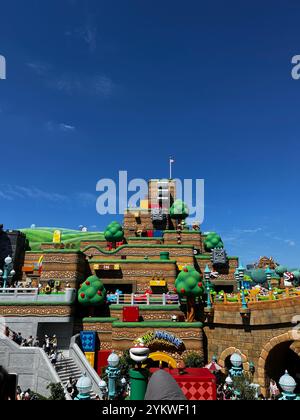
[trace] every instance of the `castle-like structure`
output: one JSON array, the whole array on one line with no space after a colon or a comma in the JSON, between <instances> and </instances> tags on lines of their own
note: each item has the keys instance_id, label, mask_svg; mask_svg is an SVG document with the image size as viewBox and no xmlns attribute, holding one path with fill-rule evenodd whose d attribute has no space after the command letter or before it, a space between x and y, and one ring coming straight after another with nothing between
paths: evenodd
<instances>
[{"instance_id":1,"label":"castle-like structure","mask_svg":"<svg viewBox=\"0 0 300 420\"><path fill-rule=\"evenodd\" d=\"M138 338L148 339L153 360L174 366L190 352L197 352L207 363L215 354L222 368L226 368L233 353L241 354L244 371L253 371L255 380L266 393L270 378L279 378L287 367L283 363L291 363L294 374L300 373L299 366L300 343L295 326L295 315L300 314L300 295L285 289L279 297L271 291L262 299L258 299L255 293L248 292L244 306L238 275L239 261L237 257L228 255L222 246L217 251L208 246L207 237L198 224L188 228L182 221L174 221L168 211L176 200L176 185L173 180L150 180L149 185L149 194L141 203L140 208L127 209L123 223L124 240L117 243L109 243L102 235L97 239L81 241L79 248L67 246L61 241L42 243L38 251L27 250L24 254L18 280L25 288L6 295L0 293L0 312L11 330L22 332L23 336L42 337L56 333L61 347L68 347L71 337L83 331L96 332L99 339L98 352L113 350L120 352L129 349ZM204 297L197 305L197 316L194 323L186 322L186 307L184 301L179 301L175 288L176 279L185 267L194 267L203 279L203 285L209 287L206 291L210 298ZM101 279L108 294L108 305L92 312L77 302L77 295L81 285L93 274ZM124 315L124 308L138 308L138 312L131 311L128 321ZM138 316L133 323L132 316Z\"/></svg>"}]
</instances>

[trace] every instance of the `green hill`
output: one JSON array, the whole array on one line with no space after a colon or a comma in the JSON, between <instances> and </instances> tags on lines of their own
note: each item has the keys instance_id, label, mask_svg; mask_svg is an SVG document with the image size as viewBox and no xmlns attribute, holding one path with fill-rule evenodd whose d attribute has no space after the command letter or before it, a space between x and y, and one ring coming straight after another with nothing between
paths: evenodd
<instances>
[{"instance_id":1,"label":"green hill","mask_svg":"<svg viewBox=\"0 0 300 420\"><path fill-rule=\"evenodd\" d=\"M62 233L62 242L65 244L73 244L76 248L80 249L80 242L90 240L104 240L104 236L102 232L82 232L75 230L60 228L54 228L40 227L42 228L26 229L20 229L26 236L29 242L30 248L33 250L39 250L42 243L52 243L53 239L53 234L55 230L60 230Z\"/></svg>"}]
</instances>

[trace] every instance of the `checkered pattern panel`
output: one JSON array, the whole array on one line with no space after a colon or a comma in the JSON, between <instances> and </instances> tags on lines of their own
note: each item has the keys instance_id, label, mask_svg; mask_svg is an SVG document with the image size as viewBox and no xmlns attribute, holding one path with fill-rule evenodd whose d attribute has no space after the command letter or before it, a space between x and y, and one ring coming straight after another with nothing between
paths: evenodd
<instances>
[{"instance_id":1,"label":"checkered pattern panel","mask_svg":"<svg viewBox=\"0 0 300 420\"><path fill-rule=\"evenodd\" d=\"M95 352L96 342L96 336L95 332L81 332L80 337L81 335L81 342L84 352Z\"/></svg>"},{"instance_id":2,"label":"checkered pattern panel","mask_svg":"<svg viewBox=\"0 0 300 420\"><path fill-rule=\"evenodd\" d=\"M179 385L188 400L213 400L214 393L213 384L208 382L179 382Z\"/></svg>"}]
</instances>

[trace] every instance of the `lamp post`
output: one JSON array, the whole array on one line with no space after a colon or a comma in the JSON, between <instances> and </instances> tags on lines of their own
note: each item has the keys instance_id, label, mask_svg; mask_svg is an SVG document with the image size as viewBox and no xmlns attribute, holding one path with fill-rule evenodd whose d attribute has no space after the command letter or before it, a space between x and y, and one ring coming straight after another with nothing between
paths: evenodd
<instances>
[{"instance_id":1,"label":"lamp post","mask_svg":"<svg viewBox=\"0 0 300 420\"><path fill-rule=\"evenodd\" d=\"M239 294L240 291L240 281L239 272L237 268L234 274L235 278L235 279L237 283L237 290Z\"/></svg>"},{"instance_id":2,"label":"lamp post","mask_svg":"<svg viewBox=\"0 0 300 420\"><path fill-rule=\"evenodd\" d=\"M91 398L90 394L92 390L92 382L90 378L84 373L83 375L78 381L76 385L77 388L79 393L75 400L90 400Z\"/></svg>"},{"instance_id":3,"label":"lamp post","mask_svg":"<svg viewBox=\"0 0 300 420\"><path fill-rule=\"evenodd\" d=\"M294 392L296 388L297 384L293 377L292 377L288 374L287 370L284 375L280 378L279 383L280 386L282 390L282 396L278 399L281 400L300 400L300 397L295 394Z\"/></svg>"},{"instance_id":4,"label":"lamp post","mask_svg":"<svg viewBox=\"0 0 300 420\"><path fill-rule=\"evenodd\" d=\"M101 394L101 400L107 400L108 395L108 391L107 384L104 380L101 380L99 384L99 386Z\"/></svg>"},{"instance_id":5,"label":"lamp post","mask_svg":"<svg viewBox=\"0 0 300 420\"><path fill-rule=\"evenodd\" d=\"M243 366L242 368L243 361L242 363L242 358L239 353L235 353L231 356L230 360L232 367L229 372L231 377L237 377L242 376L243 372Z\"/></svg>"},{"instance_id":6,"label":"lamp post","mask_svg":"<svg viewBox=\"0 0 300 420\"><path fill-rule=\"evenodd\" d=\"M108 376L108 397L111 401L112 400L116 399L118 393L117 392L116 382L120 375L120 370L118 367L120 360L117 354L113 352L109 357L108 360L108 367L106 370L106 372Z\"/></svg>"},{"instance_id":7,"label":"lamp post","mask_svg":"<svg viewBox=\"0 0 300 420\"><path fill-rule=\"evenodd\" d=\"M248 308L247 302L245 296L244 276L245 272L245 268L241 264L238 269L239 274L239 278L241 287L242 301L242 309L247 310Z\"/></svg>"},{"instance_id":8,"label":"lamp post","mask_svg":"<svg viewBox=\"0 0 300 420\"><path fill-rule=\"evenodd\" d=\"M212 304L210 290L210 278L211 272L207 264L206 267L204 271L205 282L206 286L207 295L206 308L208 309L212 309Z\"/></svg>"},{"instance_id":9,"label":"lamp post","mask_svg":"<svg viewBox=\"0 0 300 420\"><path fill-rule=\"evenodd\" d=\"M8 281L10 281L16 273L14 269L13 268L13 261L11 257L9 256L7 256L4 261L4 271L0 270L0 278L2 278L3 282L3 288L6 288L7 286Z\"/></svg>"},{"instance_id":10,"label":"lamp post","mask_svg":"<svg viewBox=\"0 0 300 420\"><path fill-rule=\"evenodd\" d=\"M269 265L265 271L267 279L268 285L269 292L270 291L272 291L272 286L271 282L272 276L272 272L270 268L269 269Z\"/></svg>"}]
</instances>

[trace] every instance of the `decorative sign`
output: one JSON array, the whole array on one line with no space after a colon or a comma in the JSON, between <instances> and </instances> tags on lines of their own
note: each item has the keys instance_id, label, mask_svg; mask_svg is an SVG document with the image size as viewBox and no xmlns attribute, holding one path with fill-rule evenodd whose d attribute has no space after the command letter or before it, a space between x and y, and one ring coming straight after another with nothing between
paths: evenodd
<instances>
[{"instance_id":1,"label":"decorative sign","mask_svg":"<svg viewBox=\"0 0 300 420\"><path fill-rule=\"evenodd\" d=\"M136 342L141 341L143 341L145 345L146 346L151 348L151 344L152 345L156 342L161 342L162 344L166 344L171 345L177 348L178 350L182 348L184 344L182 340L170 333L165 331L161 331L157 330L158 331L150 332L147 333L143 336L136 340Z\"/></svg>"},{"instance_id":2,"label":"decorative sign","mask_svg":"<svg viewBox=\"0 0 300 420\"><path fill-rule=\"evenodd\" d=\"M150 282L150 287L165 287L166 285L166 281L162 280L154 280Z\"/></svg>"},{"instance_id":3,"label":"decorative sign","mask_svg":"<svg viewBox=\"0 0 300 420\"><path fill-rule=\"evenodd\" d=\"M225 249L213 249L212 252L212 261L214 265L219 265L217 264L223 265L227 264L228 261L227 256Z\"/></svg>"},{"instance_id":4,"label":"decorative sign","mask_svg":"<svg viewBox=\"0 0 300 420\"><path fill-rule=\"evenodd\" d=\"M109 271L116 271L120 270L120 265L118 264L95 264L94 266L94 270Z\"/></svg>"},{"instance_id":5,"label":"decorative sign","mask_svg":"<svg viewBox=\"0 0 300 420\"><path fill-rule=\"evenodd\" d=\"M61 242L61 232L60 230L56 230L53 235L53 243L56 244L60 244Z\"/></svg>"},{"instance_id":6,"label":"decorative sign","mask_svg":"<svg viewBox=\"0 0 300 420\"><path fill-rule=\"evenodd\" d=\"M82 348L85 353L95 352L96 348L96 333L91 331L82 331L80 334Z\"/></svg>"}]
</instances>

